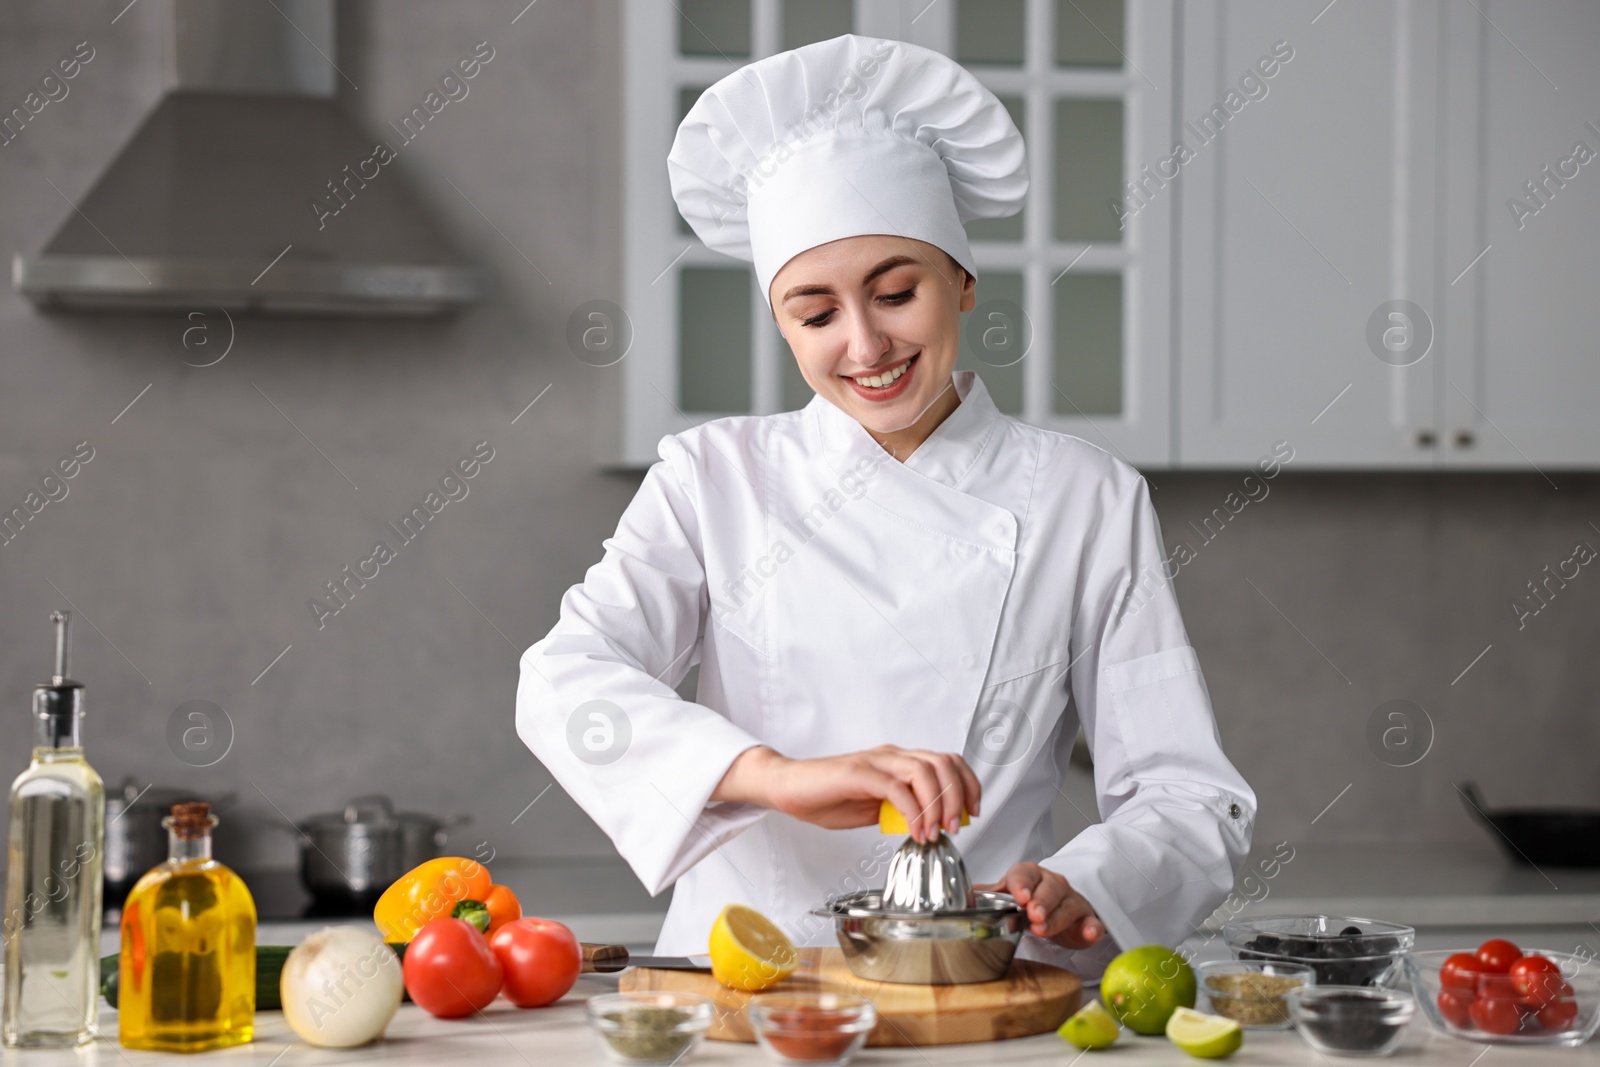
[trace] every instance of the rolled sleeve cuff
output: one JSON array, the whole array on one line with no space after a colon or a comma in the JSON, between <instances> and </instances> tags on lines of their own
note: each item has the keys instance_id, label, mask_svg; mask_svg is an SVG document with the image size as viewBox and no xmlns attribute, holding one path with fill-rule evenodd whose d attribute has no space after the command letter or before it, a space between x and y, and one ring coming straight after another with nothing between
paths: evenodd
<instances>
[{"instance_id":1,"label":"rolled sleeve cuff","mask_svg":"<svg viewBox=\"0 0 1600 1067\"><path fill-rule=\"evenodd\" d=\"M675 761L670 775L657 776L633 791L648 808L624 820L624 832L632 842L617 841L618 847L650 894L654 897L723 844L765 817L769 809L746 803L710 802L711 795L736 757L762 742L725 719L708 717L696 724L693 758Z\"/></svg>"}]
</instances>

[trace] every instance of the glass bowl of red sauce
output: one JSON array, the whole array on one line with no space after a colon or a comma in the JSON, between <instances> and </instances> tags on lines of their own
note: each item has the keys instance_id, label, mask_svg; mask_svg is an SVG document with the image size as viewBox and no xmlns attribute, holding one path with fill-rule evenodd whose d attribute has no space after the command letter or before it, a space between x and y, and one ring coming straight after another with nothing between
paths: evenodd
<instances>
[{"instance_id":1,"label":"glass bowl of red sauce","mask_svg":"<svg viewBox=\"0 0 1600 1067\"><path fill-rule=\"evenodd\" d=\"M846 1064L865 1043L876 1022L876 1012L872 1003L864 997L847 993L807 992L765 994L754 997L747 1006L746 1013L758 1043L776 1063L788 1065L811 1065L815 1067Z\"/></svg>"}]
</instances>

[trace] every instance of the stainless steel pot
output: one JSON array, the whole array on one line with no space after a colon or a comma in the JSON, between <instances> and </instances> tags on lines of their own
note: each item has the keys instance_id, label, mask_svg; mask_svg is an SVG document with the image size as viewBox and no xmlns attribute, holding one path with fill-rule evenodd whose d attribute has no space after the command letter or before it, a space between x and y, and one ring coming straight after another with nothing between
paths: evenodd
<instances>
[{"instance_id":1,"label":"stainless steel pot","mask_svg":"<svg viewBox=\"0 0 1600 1067\"><path fill-rule=\"evenodd\" d=\"M445 820L419 812L396 812L387 795L368 795L352 799L342 811L311 816L296 825L300 835L301 879L306 889L321 901L372 903L396 879L419 864L442 854L449 830L470 822L470 817L461 814Z\"/></svg>"},{"instance_id":2,"label":"stainless steel pot","mask_svg":"<svg viewBox=\"0 0 1600 1067\"><path fill-rule=\"evenodd\" d=\"M207 801L215 811L224 809L238 797L231 792L215 798L193 790L147 785L142 788L134 777L128 775L117 789L107 791L105 810L105 832L103 862L104 907L119 907L130 889L145 872L168 859L168 834L160 821L171 812L172 804L185 801Z\"/></svg>"}]
</instances>

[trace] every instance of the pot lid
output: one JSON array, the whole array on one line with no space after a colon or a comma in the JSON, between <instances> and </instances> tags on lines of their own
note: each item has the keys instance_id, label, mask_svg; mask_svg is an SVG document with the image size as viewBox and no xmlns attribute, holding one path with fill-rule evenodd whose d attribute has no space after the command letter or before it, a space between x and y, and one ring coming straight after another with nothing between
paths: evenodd
<instances>
[{"instance_id":1,"label":"pot lid","mask_svg":"<svg viewBox=\"0 0 1600 1067\"><path fill-rule=\"evenodd\" d=\"M381 795L370 795L355 798L348 802L342 811L316 814L301 820L301 828L305 830L358 828L364 830L380 830L397 828L400 824L389 797Z\"/></svg>"}]
</instances>

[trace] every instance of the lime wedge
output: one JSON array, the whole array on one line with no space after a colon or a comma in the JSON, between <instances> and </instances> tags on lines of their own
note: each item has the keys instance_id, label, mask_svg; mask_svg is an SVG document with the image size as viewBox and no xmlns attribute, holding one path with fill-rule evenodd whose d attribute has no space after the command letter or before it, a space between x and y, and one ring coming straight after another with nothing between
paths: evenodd
<instances>
[{"instance_id":1,"label":"lime wedge","mask_svg":"<svg viewBox=\"0 0 1600 1067\"><path fill-rule=\"evenodd\" d=\"M1204 1059L1220 1059L1230 1055L1241 1047L1243 1042L1242 1028L1237 1021L1218 1016L1205 1014L1189 1008L1178 1007L1166 1024L1166 1036L1188 1055Z\"/></svg>"},{"instance_id":2,"label":"lime wedge","mask_svg":"<svg viewBox=\"0 0 1600 1067\"><path fill-rule=\"evenodd\" d=\"M1069 1018L1058 1030L1058 1035L1076 1048L1083 1049L1100 1049L1108 1047L1116 1041L1121 1029L1113 1017L1097 999L1089 1003Z\"/></svg>"}]
</instances>

